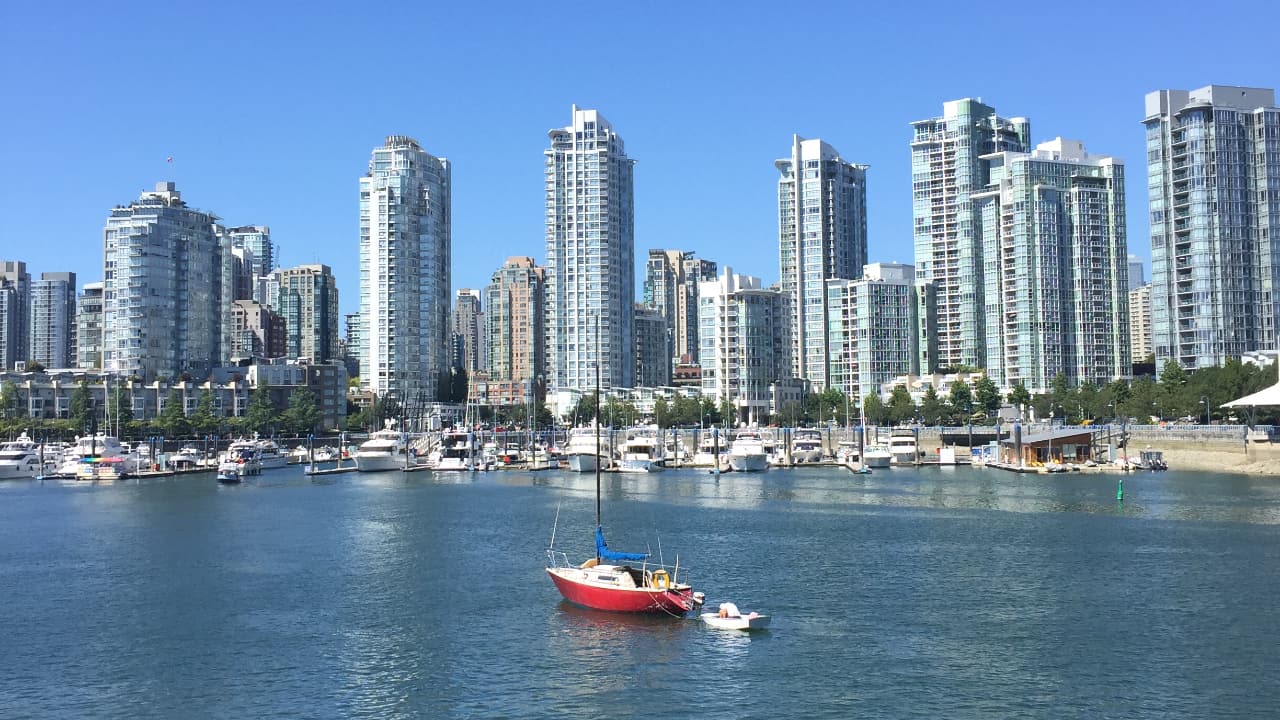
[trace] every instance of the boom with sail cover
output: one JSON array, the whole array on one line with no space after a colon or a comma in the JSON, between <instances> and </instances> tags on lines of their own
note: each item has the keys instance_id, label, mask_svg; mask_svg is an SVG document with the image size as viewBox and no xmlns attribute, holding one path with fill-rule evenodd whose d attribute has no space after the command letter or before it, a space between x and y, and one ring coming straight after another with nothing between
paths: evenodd
<instances>
[{"instance_id":1,"label":"boom with sail cover","mask_svg":"<svg viewBox=\"0 0 1280 720\"><path fill-rule=\"evenodd\" d=\"M641 561L645 560L649 557L649 553L631 553L612 551L608 549L603 532L602 527L598 525L595 531L597 553L597 557L602 560L612 562L637 561Z\"/></svg>"}]
</instances>

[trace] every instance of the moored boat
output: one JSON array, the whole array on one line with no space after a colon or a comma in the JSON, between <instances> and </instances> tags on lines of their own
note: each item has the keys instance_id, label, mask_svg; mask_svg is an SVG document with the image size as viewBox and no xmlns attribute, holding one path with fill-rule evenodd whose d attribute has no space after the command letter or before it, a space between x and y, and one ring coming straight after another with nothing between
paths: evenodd
<instances>
[{"instance_id":1,"label":"moored boat","mask_svg":"<svg viewBox=\"0 0 1280 720\"><path fill-rule=\"evenodd\" d=\"M44 463L40 446L23 433L17 438L0 446L0 480L36 478L44 474Z\"/></svg>"},{"instance_id":2,"label":"moored boat","mask_svg":"<svg viewBox=\"0 0 1280 720\"><path fill-rule=\"evenodd\" d=\"M895 429L890 436L888 449L892 457L892 464L899 465L915 465L919 459L916 435L915 431L910 429Z\"/></svg>"},{"instance_id":3,"label":"moored boat","mask_svg":"<svg viewBox=\"0 0 1280 720\"><path fill-rule=\"evenodd\" d=\"M716 629L741 630L754 630L768 628L770 620L770 615L753 612L742 614L734 603L728 602L721 604L717 613L702 613L700 617L705 624Z\"/></svg>"},{"instance_id":4,"label":"moored boat","mask_svg":"<svg viewBox=\"0 0 1280 720\"><path fill-rule=\"evenodd\" d=\"M358 470L362 472L372 471L403 470L409 462L407 442L403 433L392 428L392 421L387 421L386 427L371 434L369 439L361 444L354 455Z\"/></svg>"},{"instance_id":5,"label":"moored boat","mask_svg":"<svg viewBox=\"0 0 1280 720\"><path fill-rule=\"evenodd\" d=\"M752 430L744 430L737 433L731 445L728 460L731 467L735 472L757 472L766 470L768 453L765 447L763 438L759 432Z\"/></svg>"},{"instance_id":6,"label":"moored boat","mask_svg":"<svg viewBox=\"0 0 1280 720\"><path fill-rule=\"evenodd\" d=\"M811 464L821 462L823 453L823 441L821 431L813 428L800 428L795 431L792 442L791 459L792 464Z\"/></svg>"},{"instance_id":7,"label":"moored boat","mask_svg":"<svg viewBox=\"0 0 1280 720\"><path fill-rule=\"evenodd\" d=\"M658 472L663 470L663 463L664 449L655 437L647 435L639 435L626 440L619 452L618 471L625 473L641 473Z\"/></svg>"}]
</instances>

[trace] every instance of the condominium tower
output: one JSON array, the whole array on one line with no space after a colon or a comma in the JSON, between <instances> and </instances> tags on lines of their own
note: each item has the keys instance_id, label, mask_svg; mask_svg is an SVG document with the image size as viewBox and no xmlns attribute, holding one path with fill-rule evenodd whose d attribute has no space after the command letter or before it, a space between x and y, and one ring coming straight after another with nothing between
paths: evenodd
<instances>
[{"instance_id":1,"label":"condominium tower","mask_svg":"<svg viewBox=\"0 0 1280 720\"><path fill-rule=\"evenodd\" d=\"M932 340L922 344L921 371L925 372L961 365L980 368L986 365L983 284L982 232L971 201L971 194L984 191L989 181L988 163L982 156L1001 151L1029 151L1029 122L1022 118L1005 119L996 115L995 109L973 98L944 102L942 116L913 123L912 169L915 272L919 283L932 285L933 306L920 318L933 324L921 331ZM922 349L936 347L933 355Z\"/></svg>"},{"instance_id":2,"label":"condominium tower","mask_svg":"<svg viewBox=\"0 0 1280 720\"><path fill-rule=\"evenodd\" d=\"M1151 285L1145 284L1129 291L1128 295L1129 311L1129 339L1131 350L1131 358L1134 363L1145 362L1148 357L1152 355L1152 336Z\"/></svg>"},{"instance_id":3,"label":"condominium tower","mask_svg":"<svg viewBox=\"0 0 1280 720\"><path fill-rule=\"evenodd\" d=\"M230 310L230 278L226 277L229 248L224 246L225 237L215 215L189 208L172 182L160 182L155 191L143 192L136 202L112 209L104 229L104 285L102 330L103 368L110 372L139 377L144 383L185 373L202 378L212 366L220 363L230 337L224 337L224 326Z\"/></svg>"},{"instance_id":4,"label":"condominium tower","mask_svg":"<svg viewBox=\"0 0 1280 720\"><path fill-rule=\"evenodd\" d=\"M31 278L27 271L25 261L0 261L0 371L12 371L16 363L28 360L30 353L29 309L31 286Z\"/></svg>"},{"instance_id":5,"label":"condominium tower","mask_svg":"<svg viewBox=\"0 0 1280 720\"><path fill-rule=\"evenodd\" d=\"M917 374L919 370L914 338L918 330L917 307L914 270L910 265L891 263L874 263L865 266L862 277L856 280L840 279L826 281L829 314L828 355L831 366L831 386L837 388L853 401L853 406L858 407L869 394L878 393L881 385L901 375Z\"/></svg>"},{"instance_id":6,"label":"condominium tower","mask_svg":"<svg viewBox=\"0 0 1280 720\"><path fill-rule=\"evenodd\" d=\"M597 110L581 110L574 106L570 126L549 130L550 146L545 152L547 276L546 288L549 385L554 390L592 390L596 382L595 362L599 361L601 378L607 387L633 387L635 364L633 331L635 294L634 265L633 162L625 153L624 141Z\"/></svg>"},{"instance_id":7,"label":"condominium tower","mask_svg":"<svg viewBox=\"0 0 1280 720\"><path fill-rule=\"evenodd\" d=\"M283 352L286 357L297 359L304 358L313 363L340 359L338 347L338 295L336 280L330 267L322 264L306 264L273 273L279 286L270 303L283 322Z\"/></svg>"},{"instance_id":8,"label":"condominium tower","mask_svg":"<svg viewBox=\"0 0 1280 720\"><path fill-rule=\"evenodd\" d=\"M1040 144L1030 153L1006 151L983 156L991 174L988 189L971 194L985 268L982 287L986 373L1000 386L1023 385L1033 392L1047 392L1060 372L1072 387L1087 383L1099 386L1130 375L1130 365L1123 163L1113 157L1089 155L1081 142L1060 139Z\"/></svg>"},{"instance_id":9,"label":"condominium tower","mask_svg":"<svg viewBox=\"0 0 1280 720\"><path fill-rule=\"evenodd\" d=\"M462 356L461 367L471 374L484 369L487 363L487 359L483 350L483 344L487 339L484 333L484 318L481 295L478 290L464 288L457 291L452 322L452 331L455 336L460 336L462 341Z\"/></svg>"},{"instance_id":10,"label":"condominium tower","mask_svg":"<svg viewBox=\"0 0 1280 720\"><path fill-rule=\"evenodd\" d=\"M791 156L774 162L780 174L778 183L779 233L781 287L787 309L787 329L790 345L790 370L783 377L798 377L811 381L820 389L831 385L828 350L826 279L858 278L867 259L866 186L867 166L846 162L832 146L820 140L793 136Z\"/></svg>"},{"instance_id":11,"label":"condominium tower","mask_svg":"<svg viewBox=\"0 0 1280 720\"><path fill-rule=\"evenodd\" d=\"M770 413L774 394L771 386L780 379L789 379L790 358L786 330L786 306L782 293L774 289L763 289L759 278L733 273L732 268L725 267L717 280L702 283L699 295L699 330L702 394L719 404L730 403L736 410L738 422L760 421Z\"/></svg>"},{"instance_id":12,"label":"condominium tower","mask_svg":"<svg viewBox=\"0 0 1280 720\"><path fill-rule=\"evenodd\" d=\"M251 299L264 304L270 304L270 297L266 295L261 281L276 267L277 260L275 250L270 235L270 228L266 226L241 226L226 229L232 248L241 251L239 256L243 263L243 276L237 277L235 281L239 288L248 290L247 292L237 291L236 299Z\"/></svg>"},{"instance_id":13,"label":"condominium tower","mask_svg":"<svg viewBox=\"0 0 1280 720\"><path fill-rule=\"evenodd\" d=\"M75 366L76 304L76 275L72 272L44 272L38 281L33 282L31 287L30 320L30 359L49 368L69 368Z\"/></svg>"},{"instance_id":14,"label":"condominium tower","mask_svg":"<svg viewBox=\"0 0 1280 720\"><path fill-rule=\"evenodd\" d=\"M659 311L639 302L635 307L635 316L634 323L636 358L636 384L641 387L657 387L670 385L672 370L671 354L667 329L666 320Z\"/></svg>"},{"instance_id":15,"label":"condominium tower","mask_svg":"<svg viewBox=\"0 0 1280 720\"><path fill-rule=\"evenodd\" d=\"M545 269L536 265L531 257L509 257L504 264L493 273L490 284L485 292L488 302L486 313L487 350L489 354L487 365L490 378L502 381L517 381L533 379L545 372L544 320L545 312L544 297Z\"/></svg>"},{"instance_id":16,"label":"condominium tower","mask_svg":"<svg viewBox=\"0 0 1280 720\"><path fill-rule=\"evenodd\" d=\"M412 138L395 135L387 137L384 145L373 150L368 173L360 179L360 235L361 389L383 395L394 392L405 399L421 396L435 401L441 378L448 372L450 339L451 170L450 161L430 155Z\"/></svg>"},{"instance_id":17,"label":"condominium tower","mask_svg":"<svg viewBox=\"0 0 1280 720\"><path fill-rule=\"evenodd\" d=\"M1152 338L1158 367L1171 358L1188 369L1220 365L1226 358L1277 347L1277 324L1280 313L1280 115L1273 90L1213 85L1193 90L1162 90L1145 95L1145 118L1152 263Z\"/></svg>"},{"instance_id":18,"label":"condominium tower","mask_svg":"<svg viewBox=\"0 0 1280 720\"><path fill-rule=\"evenodd\" d=\"M648 254L644 287L644 303L658 311L664 319L670 340L672 357L677 363L698 363L698 286L703 282L716 280L716 262L698 258L690 251L651 249Z\"/></svg>"},{"instance_id":19,"label":"condominium tower","mask_svg":"<svg viewBox=\"0 0 1280 720\"><path fill-rule=\"evenodd\" d=\"M102 368L102 330L104 282L85 283L76 308L76 351L75 366L79 368Z\"/></svg>"}]
</instances>

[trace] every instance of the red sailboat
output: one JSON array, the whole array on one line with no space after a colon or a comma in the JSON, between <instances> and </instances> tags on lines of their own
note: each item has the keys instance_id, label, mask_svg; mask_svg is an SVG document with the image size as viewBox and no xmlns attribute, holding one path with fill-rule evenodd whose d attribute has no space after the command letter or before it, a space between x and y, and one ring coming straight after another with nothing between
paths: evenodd
<instances>
[{"instance_id":1,"label":"red sailboat","mask_svg":"<svg viewBox=\"0 0 1280 720\"><path fill-rule=\"evenodd\" d=\"M596 491L596 555L577 566L569 562L567 555L554 549L555 530L553 530L546 571L564 598L577 605L598 610L634 613L665 613L680 616L703 605L703 594L694 592L690 584L680 582L678 557L673 568L649 562L649 553L629 553L613 551L607 547L601 523L600 462L595 469ZM597 420L599 416L600 366L597 362L595 403ZM596 446L600 448L600 423L596 421ZM599 330L599 318L597 314L597 337Z\"/></svg>"}]
</instances>

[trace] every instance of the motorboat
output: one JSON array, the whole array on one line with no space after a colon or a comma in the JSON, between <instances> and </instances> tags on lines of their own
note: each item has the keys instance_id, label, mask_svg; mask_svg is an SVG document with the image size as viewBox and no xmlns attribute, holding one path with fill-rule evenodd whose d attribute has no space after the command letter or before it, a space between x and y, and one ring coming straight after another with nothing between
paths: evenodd
<instances>
[{"instance_id":1,"label":"motorboat","mask_svg":"<svg viewBox=\"0 0 1280 720\"><path fill-rule=\"evenodd\" d=\"M385 428L371 434L368 440L360 445L355 454L357 469L362 472L372 471L403 470L409 463L408 448L405 434L392 428L392 424L389 420Z\"/></svg>"},{"instance_id":2,"label":"motorboat","mask_svg":"<svg viewBox=\"0 0 1280 720\"><path fill-rule=\"evenodd\" d=\"M594 426L587 428L574 428L570 433L565 451L568 470L572 472L587 473L596 471L597 463L603 462L606 469L610 463L607 454L603 449L605 445L604 438Z\"/></svg>"},{"instance_id":3,"label":"motorboat","mask_svg":"<svg viewBox=\"0 0 1280 720\"><path fill-rule=\"evenodd\" d=\"M722 434L717 429L713 428L704 432L701 438L691 464L697 467L714 467L718 458L721 465L727 464L730 444L727 436Z\"/></svg>"},{"instance_id":4,"label":"motorboat","mask_svg":"<svg viewBox=\"0 0 1280 720\"><path fill-rule=\"evenodd\" d=\"M915 431L910 429L899 429L893 431L890 436L888 449L892 457L892 464L899 465L915 465L919 458L916 435Z\"/></svg>"},{"instance_id":5,"label":"motorboat","mask_svg":"<svg viewBox=\"0 0 1280 720\"><path fill-rule=\"evenodd\" d=\"M285 467L289 461L289 456L280 447L277 443L270 439L257 439L257 443L260 451L259 456L259 462L262 469L275 469Z\"/></svg>"},{"instance_id":6,"label":"motorboat","mask_svg":"<svg viewBox=\"0 0 1280 720\"><path fill-rule=\"evenodd\" d=\"M14 440L0 445L0 480L21 479L28 479L42 476L45 472L45 464L40 445L36 443L24 433Z\"/></svg>"},{"instance_id":7,"label":"motorboat","mask_svg":"<svg viewBox=\"0 0 1280 720\"><path fill-rule=\"evenodd\" d=\"M754 630L768 628L770 621L770 615L753 612L742 614L734 603L726 602L719 605L719 611L714 613L708 612L702 613L700 617L705 624L716 629L739 630Z\"/></svg>"},{"instance_id":8,"label":"motorboat","mask_svg":"<svg viewBox=\"0 0 1280 720\"><path fill-rule=\"evenodd\" d=\"M323 446L314 450L313 456L316 463L331 462L339 459L339 453L337 449L329 446Z\"/></svg>"},{"instance_id":9,"label":"motorboat","mask_svg":"<svg viewBox=\"0 0 1280 720\"><path fill-rule=\"evenodd\" d=\"M811 464L821 462L823 454L823 438L820 430L809 428L800 428L795 431L792 441L791 460L792 464Z\"/></svg>"},{"instance_id":10,"label":"motorboat","mask_svg":"<svg viewBox=\"0 0 1280 720\"><path fill-rule=\"evenodd\" d=\"M887 468L892 464L893 456L889 449L885 445L879 444L872 444L864 447L862 459L862 466L869 468Z\"/></svg>"},{"instance_id":11,"label":"motorboat","mask_svg":"<svg viewBox=\"0 0 1280 720\"><path fill-rule=\"evenodd\" d=\"M312 456L312 450L305 445L299 444L289 451L288 456L288 462L292 464L300 464L308 462Z\"/></svg>"},{"instance_id":12,"label":"motorboat","mask_svg":"<svg viewBox=\"0 0 1280 720\"><path fill-rule=\"evenodd\" d=\"M242 440L231 443L218 466L219 481L239 482L243 476L260 474L263 468L261 460L261 448L257 441L251 440ZM236 470L234 480L222 480L224 474L230 475L234 465Z\"/></svg>"},{"instance_id":13,"label":"motorboat","mask_svg":"<svg viewBox=\"0 0 1280 720\"><path fill-rule=\"evenodd\" d=\"M121 476L136 472L140 469L141 462L137 455L129 452L118 438L102 433L97 433L79 437L63 456L63 461L55 473L60 477L81 478L83 466L87 463L97 465L99 459L110 458L119 458L121 462L111 461L112 470ZM97 479L87 477L83 479Z\"/></svg>"},{"instance_id":14,"label":"motorboat","mask_svg":"<svg viewBox=\"0 0 1280 720\"><path fill-rule=\"evenodd\" d=\"M124 479L128 477L128 473L125 469L127 461L125 457L119 456L85 456L80 459L78 468L75 476L76 480L95 481L111 481Z\"/></svg>"},{"instance_id":15,"label":"motorboat","mask_svg":"<svg viewBox=\"0 0 1280 720\"><path fill-rule=\"evenodd\" d=\"M437 452L433 453L429 463L432 469L439 471L470 471L480 469L480 453L474 448L472 434L466 431L445 432L441 438L441 445Z\"/></svg>"},{"instance_id":16,"label":"motorboat","mask_svg":"<svg viewBox=\"0 0 1280 720\"><path fill-rule=\"evenodd\" d=\"M232 459L226 459L219 464L216 477L217 482L227 484L232 484L241 483L246 476L253 473L248 472L246 465Z\"/></svg>"},{"instance_id":17,"label":"motorboat","mask_svg":"<svg viewBox=\"0 0 1280 720\"><path fill-rule=\"evenodd\" d=\"M619 451L618 471L625 473L641 473L658 472L663 470L663 457L665 453L664 448L655 437L648 435L638 435L628 439L622 446Z\"/></svg>"},{"instance_id":18,"label":"motorboat","mask_svg":"<svg viewBox=\"0 0 1280 720\"><path fill-rule=\"evenodd\" d=\"M198 448L189 445L181 448L167 459L167 464L170 469L178 471L191 471L204 465L204 453Z\"/></svg>"},{"instance_id":19,"label":"motorboat","mask_svg":"<svg viewBox=\"0 0 1280 720\"><path fill-rule=\"evenodd\" d=\"M857 463L861 460L858 443L853 441L840 441L837 446L835 457L837 461L842 464L847 464L851 462Z\"/></svg>"},{"instance_id":20,"label":"motorboat","mask_svg":"<svg viewBox=\"0 0 1280 720\"><path fill-rule=\"evenodd\" d=\"M762 436L759 432L752 430L743 430L736 434L731 445L728 460L733 472L757 472L766 470L768 466L767 459L768 453Z\"/></svg>"}]
</instances>

